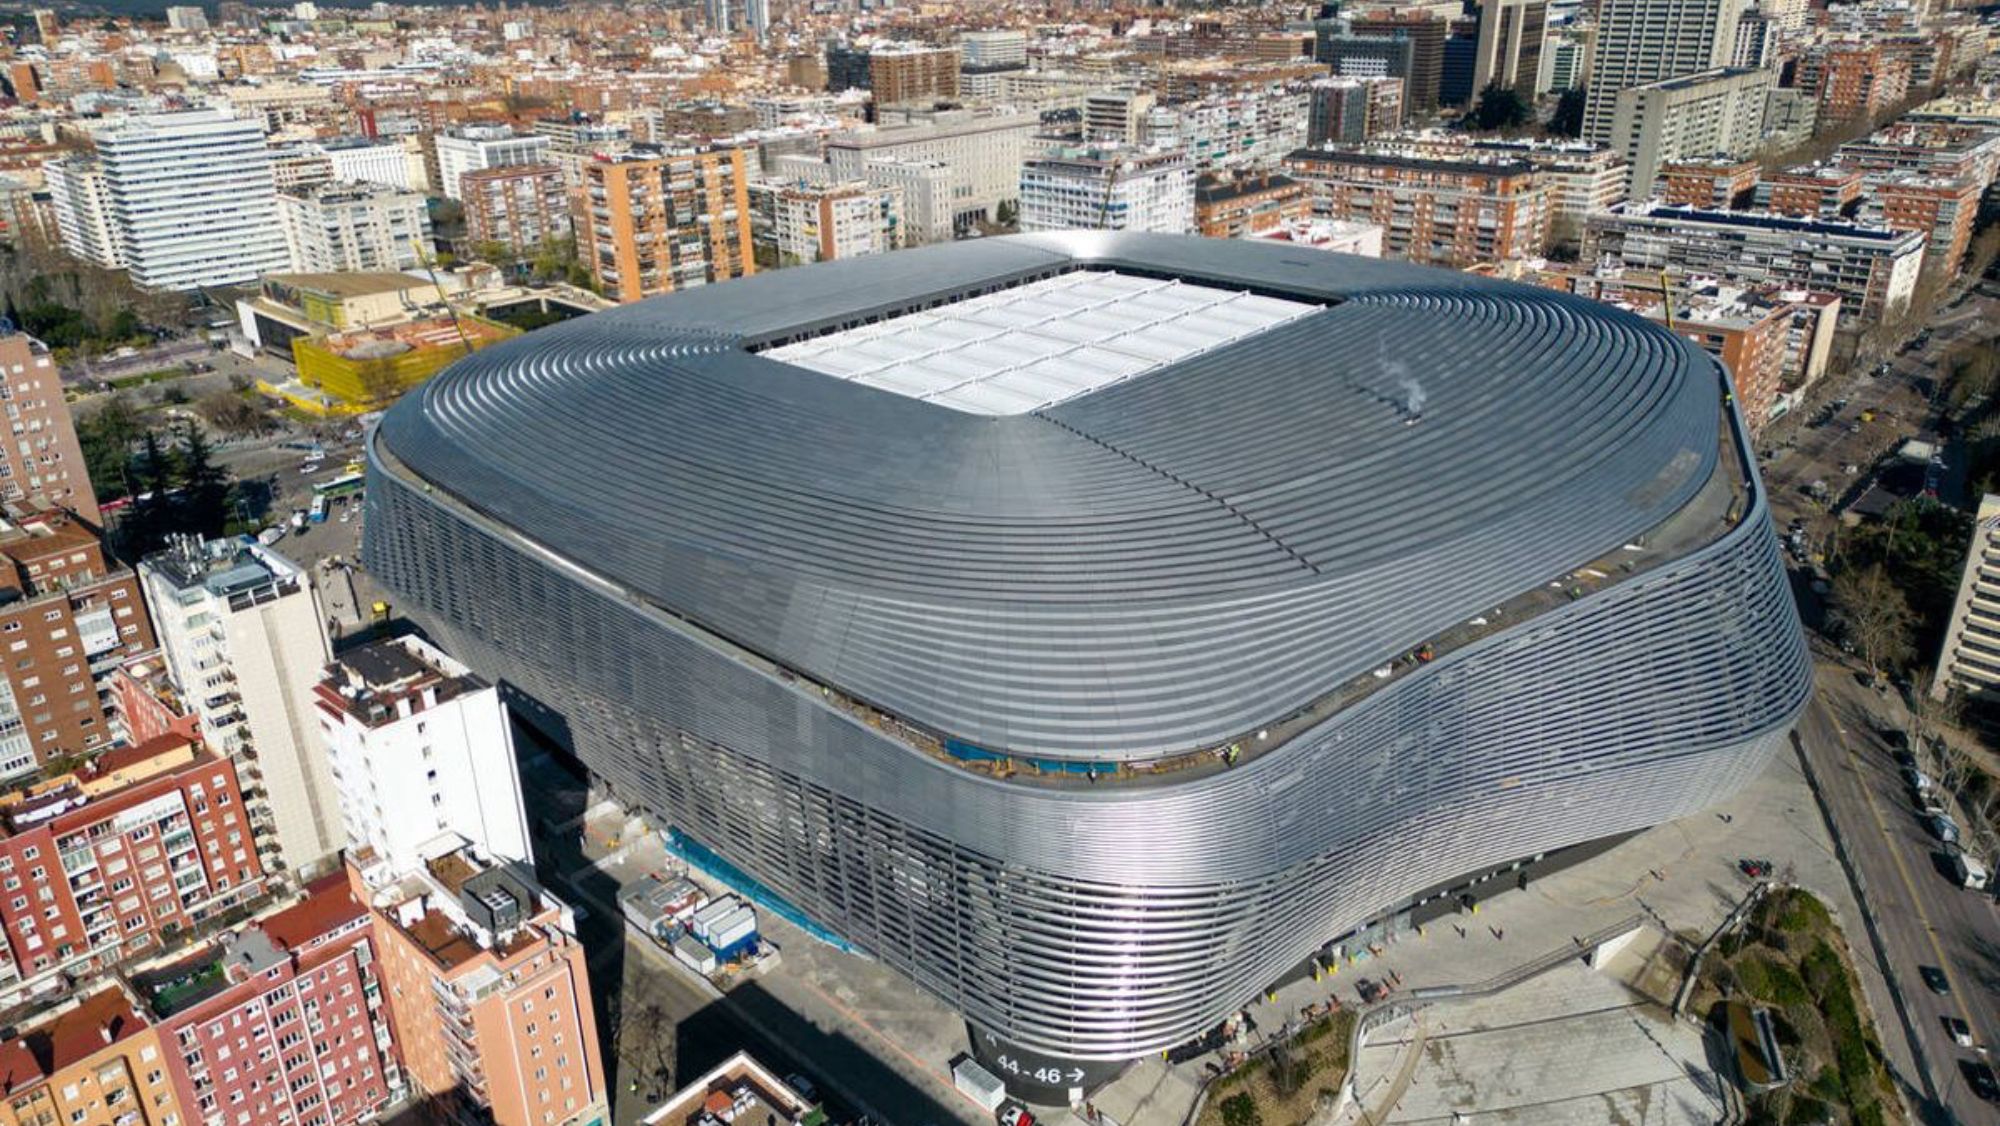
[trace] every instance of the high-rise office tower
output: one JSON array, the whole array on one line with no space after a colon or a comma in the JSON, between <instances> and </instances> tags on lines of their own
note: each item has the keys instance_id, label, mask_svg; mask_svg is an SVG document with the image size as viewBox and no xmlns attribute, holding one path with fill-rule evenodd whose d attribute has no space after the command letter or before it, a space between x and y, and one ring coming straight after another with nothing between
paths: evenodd
<instances>
[{"instance_id":1,"label":"high-rise office tower","mask_svg":"<svg viewBox=\"0 0 2000 1126\"><path fill-rule=\"evenodd\" d=\"M1475 93L1494 81L1515 90L1524 98L1532 99L1536 93L1547 20L1547 0L1484 0L1478 18L1473 85Z\"/></svg>"},{"instance_id":2,"label":"high-rise office tower","mask_svg":"<svg viewBox=\"0 0 2000 1126\"><path fill-rule=\"evenodd\" d=\"M1583 133L1584 139L1606 144L1610 139L1618 92L1727 65L1734 53L1738 23L1745 6L1744 0L1604 0L1600 8L1597 40L1588 84Z\"/></svg>"}]
</instances>

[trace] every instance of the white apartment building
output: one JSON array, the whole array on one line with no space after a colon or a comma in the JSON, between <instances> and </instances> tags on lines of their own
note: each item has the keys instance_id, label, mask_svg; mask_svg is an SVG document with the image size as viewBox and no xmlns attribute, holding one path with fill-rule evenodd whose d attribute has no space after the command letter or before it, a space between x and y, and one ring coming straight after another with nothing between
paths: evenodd
<instances>
[{"instance_id":1,"label":"white apartment building","mask_svg":"<svg viewBox=\"0 0 2000 1126\"><path fill-rule=\"evenodd\" d=\"M406 637L373 643L347 653L331 665L317 686L319 732L330 759L347 846L368 846L396 872L419 868L441 836L459 837L494 859L532 864L532 851L509 716L497 688L477 678L463 665L418 637Z\"/></svg>"},{"instance_id":2,"label":"white apartment building","mask_svg":"<svg viewBox=\"0 0 2000 1126\"><path fill-rule=\"evenodd\" d=\"M270 867L277 863L291 875L310 874L342 844L337 794L318 732L314 679L331 659L323 614L308 575L301 568L259 544L182 537L140 562L139 575L168 671L184 702L198 717L205 744L235 760L246 789L257 789L250 812L269 816L275 840L260 841Z\"/></svg>"},{"instance_id":3,"label":"white apartment building","mask_svg":"<svg viewBox=\"0 0 2000 1126\"><path fill-rule=\"evenodd\" d=\"M899 195L904 227L903 241L905 246L948 241L954 236L955 210L954 186L958 178L951 166L942 160L901 159L873 159L862 166L863 179L872 186L896 191Z\"/></svg>"},{"instance_id":4,"label":"white apartment building","mask_svg":"<svg viewBox=\"0 0 2000 1126\"><path fill-rule=\"evenodd\" d=\"M1088 229L1188 233L1195 231L1194 194L1196 173L1186 154L1178 150L1134 150L1109 145L1059 149L1023 165L1020 188L1020 229L1024 232Z\"/></svg>"},{"instance_id":5,"label":"white apartment building","mask_svg":"<svg viewBox=\"0 0 2000 1126\"><path fill-rule=\"evenodd\" d=\"M119 269L125 266L123 251L112 216L108 184L96 158L80 154L49 162L44 167L44 177L50 196L62 249L72 257L104 268Z\"/></svg>"},{"instance_id":6,"label":"white apartment building","mask_svg":"<svg viewBox=\"0 0 2000 1126\"><path fill-rule=\"evenodd\" d=\"M1024 66L1027 61L1027 35L1025 31L1009 29L964 32L960 37L962 53L962 65L967 68L980 67Z\"/></svg>"},{"instance_id":7,"label":"white apartment building","mask_svg":"<svg viewBox=\"0 0 2000 1126\"><path fill-rule=\"evenodd\" d=\"M869 163L884 160L940 163L949 173L951 222L940 232L934 221L921 238L911 237L910 243L948 239L954 228L976 217L992 218L1002 202L1017 200L1022 163L1029 140L1039 128L1040 118L1033 114L999 114L979 117L965 110L925 114L920 124L836 134L828 139L825 155L838 180L872 180L866 171Z\"/></svg>"},{"instance_id":8,"label":"white apartment building","mask_svg":"<svg viewBox=\"0 0 2000 1126\"><path fill-rule=\"evenodd\" d=\"M1976 699L1990 700L2000 695L2000 496L1983 494L1978 507L1975 528L1963 569L1961 583L1936 667L1935 679L1927 689L1935 699L1945 699L1954 688Z\"/></svg>"},{"instance_id":9,"label":"white apartment building","mask_svg":"<svg viewBox=\"0 0 2000 1126\"><path fill-rule=\"evenodd\" d=\"M902 247L905 228L902 212L902 190L895 186L875 186L861 180L827 184L793 183L753 186L753 191L769 191L772 239L781 264L806 263L890 252Z\"/></svg>"},{"instance_id":10,"label":"white apartment building","mask_svg":"<svg viewBox=\"0 0 2000 1126\"><path fill-rule=\"evenodd\" d=\"M278 195L279 211L290 256L290 271L304 274L361 271L399 271L420 267L429 256L431 227L425 198L420 194L375 184L330 183Z\"/></svg>"},{"instance_id":11,"label":"white apartment building","mask_svg":"<svg viewBox=\"0 0 2000 1126\"><path fill-rule=\"evenodd\" d=\"M460 177L465 173L506 166L549 162L550 137L540 134L518 134L505 125L466 126L438 135L435 140L440 182L436 187L441 195L456 200L461 198Z\"/></svg>"},{"instance_id":12,"label":"white apartment building","mask_svg":"<svg viewBox=\"0 0 2000 1126\"><path fill-rule=\"evenodd\" d=\"M1680 160L1713 157L1742 158L1753 154L1763 142L1769 94L1775 83L1775 72L1761 69L1720 68L1625 89L1618 92L1607 145L1627 162L1628 194L1637 199L1650 195L1661 166Z\"/></svg>"},{"instance_id":13,"label":"white apartment building","mask_svg":"<svg viewBox=\"0 0 2000 1126\"><path fill-rule=\"evenodd\" d=\"M1591 215L1586 223L1581 260L1650 271L1667 270L1710 276L1733 284L1778 286L1834 294L1863 321L1875 322L1907 305L1915 289L1926 243L1925 232L1895 230L1850 222L1668 206L1657 201L1628 202Z\"/></svg>"},{"instance_id":14,"label":"white apartment building","mask_svg":"<svg viewBox=\"0 0 2000 1126\"><path fill-rule=\"evenodd\" d=\"M1210 97L1187 103L1151 108L1143 118L1142 139L1147 145L1185 150L1198 173L1275 167L1291 152L1306 145L1312 95L1308 89L1271 86L1261 89Z\"/></svg>"},{"instance_id":15,"label":"white apartment building","mask_svg":"<svg viewBox=\"0 0 2000 1126\"><path fill-rule=\"evenodd\" d=\"M209 22L205 10L198 6L167 6L165 13L169 29L182 32L204 32L209 30Z\"/></svg>"},{"instance_id":16,"label":"white apartment building","mask_svg":"<svg viewBox=\"0 0 2000 1126\"><path fill-rule=\"evenodd\" d=\"M284 270L289 259L278 221L271 160L260 119L235 117L227 111L202 110L130 117L95 134L110 205L110 219L133 281L144 288L177 290L252 283L264 273Z\"/></svg>"},{"instance_id":17,"label":"white apartment building","mask_svg":"<svg viewBox=\"0 0 2000 1126\"><path fill-rule=\"evenodd\" d=\"M419 188L412 178L410 154L400 142L371 140L366 138L350 138L323 142L321 146L331 164L333 181L379 184L407 191Z\"/></svg>"},{"instance_id":18,"label":"white apartment building","mask_svg":"<svg viewBox=\"0 0 2000 1126\"><path fill-rule=\"evenodd\" d=\"M1738 22L1747 0L1604 0L1600 7L1588 82L1582 139L1602 144L1610 142L1618 96L1622 90L1727 66L1734 54Z\"/></svg>"}]
</instances>

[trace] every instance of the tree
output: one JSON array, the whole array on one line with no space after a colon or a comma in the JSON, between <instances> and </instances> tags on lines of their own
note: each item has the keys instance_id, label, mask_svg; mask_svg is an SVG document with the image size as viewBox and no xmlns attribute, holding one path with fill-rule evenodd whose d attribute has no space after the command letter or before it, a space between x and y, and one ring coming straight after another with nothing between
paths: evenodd
<instances>
[{"instance_id":1,"label":"tree","mask_svg":"<svg viewBox=\"0 0 2000 1126\"><path fill-rule=\"evenodd\" d=\"M1248 1093L1238 1093L1222 1101L1220 1105L1221 1116L1224 1126L1262 1126L1262 1118L1255 1101Z\"/></svg>"},{"instance_id":2,"label":"tree","mask_svg":"<svg viewBox=\"0 0 2000 1126\"><path fill-rule=\"evenodd\" d=\"M201 425L190 419L181 421L175 430L179 448L178 467L181 490L178 499L177 530L196 532L207 538L223 534L228 515L229 480L223 471L213 463L211 446Z\"/></svg>"},{"instance_id":3,"label":"tree","mask_svg":"<svg viewBox=\"0 0 2000 1126\"><path fill-rule=\"evenodd\" d=\"M1471 117L1474 125L1482 131L1494 131L1518 128L1533 119L1532 106L1513 88L1496 81L1487 85L1480 93Z\"/></svg>"},{"instance_id":4,"label":"tree","mask_svg":"<svg viewBox=\"0 0 2000 1126\"><path fill-rule=\"evenodd\" d=\"M1586 98L1586 89L1579 86L1563 91L1546 127L1546 131L1553 136L1574 138L1581 136Z\"/></svg>"},{"instance_id":5,"label":"tree","mask_svg":"<svg viewBox=\"0 0 2000 1126\"><path fill-rule=\"evenodd\" d=\"M1879 676L1883 666L1898 664L1910 657L1915 616L1906 598L1882 565L1872 564L1862 568L1844 570L1835 578L1832 588L1832 599L1847 636L1859 650L1872 675Z\"/></svg>"},{"instance_id":6,"label":"tree","mask_svg":"<svg viewBox=\"0 0 2000 1126\"><path fill-rule=\"evenodd\" d=\"M78 420L76 428L87 471L97 499L106 502L128 495L131 491L130 465L134 448L147 429L123 392L112 394L109 400L92 415Z\"/></svg>"}]
</instances>

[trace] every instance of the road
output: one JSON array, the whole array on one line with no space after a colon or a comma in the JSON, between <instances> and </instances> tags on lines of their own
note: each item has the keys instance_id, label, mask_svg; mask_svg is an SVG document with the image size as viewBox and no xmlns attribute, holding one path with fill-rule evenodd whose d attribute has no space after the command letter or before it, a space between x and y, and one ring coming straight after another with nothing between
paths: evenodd
<instances>
[{"instance_id":1,"label":"road","mask_svg":"<svg viewBox=\"0 0 2000 1126\"><path fill-rule=\"evenodd\" d=\"M1819 694L1796 729L1800 747L1818 783L1836 835L1852 865L1887 962L1886 972L1895 1000L1894 1011L1877 1011L1883 1037L1905 1037L1916 1060L1913 1098L1928 1123L2000 1123L2000 1109L1981 1101L1967 1087L1958 1063L1976 1055L1950 1042L1942 1022L1947 1015L1966 1020L1978 1045L2000 1044L2000 907L1991 896L1956 887L1932 862L1934 842L1920 825L1890 749L1878 731L1878 714L1896 710L1870 690L1857 686L1846 669L1822 663ZM1942 967L1951 987L1950 995L1938 996L1923 985L1917 968L1925 964ZM1866 950L1867 935L1850 935L1857 950Z\"/></svg>"}]
</instances>

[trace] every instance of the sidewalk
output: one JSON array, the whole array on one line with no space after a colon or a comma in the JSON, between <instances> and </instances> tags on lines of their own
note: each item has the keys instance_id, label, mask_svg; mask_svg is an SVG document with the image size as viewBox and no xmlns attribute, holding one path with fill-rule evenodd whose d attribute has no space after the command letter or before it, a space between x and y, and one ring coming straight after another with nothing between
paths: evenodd
<instances>
[{"instance_id":1,"label":"sidewalk","mask_svg":"<svg viewBox=\"0 0 2000 1126\"><path fill-rule=\"evenodd\" d=\"M1423 988L1471 984L1487 980L1637 913L1664 931L1698 939L1718 926L1752 882L1735 867L1740 857L1771 859L1779 877L1809 889L1826 901L1853 943L1861 942L1858 910L1796 758L1786 749L1741 793L1712 811L1653 829L1590 861L1488 899L1477 912L1438 919L1421 933L1393 938L1379 958L1363 958L1318 982L1302 981L1280 990L1276 1002L1259 1000L1245 1007L1260 1028L1275 1030L1307 1004L1335 997L1347 1008L1361 1007L1356 981L1401 975L1400 997ZM1138 1104L1126 1089L1148 1077L1135 1068L1093 1099L1122 1123L1138 1123L1124 1112ZM1214 1057L1202 1057L1174 1068L1198 1090ZM1187 1111L1148 1121L1178 1124Z\"/></svg>"}]
</instances>

